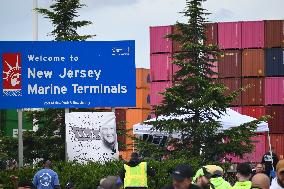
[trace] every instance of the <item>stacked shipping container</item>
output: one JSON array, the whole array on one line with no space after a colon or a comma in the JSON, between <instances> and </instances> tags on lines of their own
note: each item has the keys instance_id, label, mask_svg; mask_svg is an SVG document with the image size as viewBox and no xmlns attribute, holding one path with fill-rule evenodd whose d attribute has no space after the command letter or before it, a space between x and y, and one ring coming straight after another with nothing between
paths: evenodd
<instances>
[{"instance_id":1,"label":"stacked shipping container","mask_svg":"<svg viewBox=\"0 0 284 189\"><path fill-rule=\"evenodd\" d=\"M151 76L150 93L151 105L152 107L161 103L163 99L162 95L160 93L164 92L166 88L171 87L172 81L173 72L179 68L173 66L172 61L173 53L179 49L179 45L175 43L171 40L165 37L178 31L175 30L173 26L159 26L157 27L150 27L150 70Z\"/></svg>"},{"instance_id":2,"label":"stacked shipping container","mask_svg":"<svg viewBox=\"0 0 284 189\"><path fill-rule=\"evenodd\" d=\"M263 21L256 21L236 22L218 23L206 24L207 45L218 44L220 48L223 52L217 64L219 81L228 87L227 93L238 89L241 87L246 88L232 104L232 108L243 114L258 118L264 115L270 115L274 118L269 121L270 132L272 133L272 138L277 138L277 140L282 140L280 136L284 135L284 52L282 48L284 45L284 20L267 20ZM171 79L173 74L177 70L177 66L171 66L172 54L179 51L178 45L163 37L176 31L172 26L150 28L151 54L151 106L156 105L161 103L162 97L157 94L166 88L172 85ZM245 156L255 161L260 161L256 157L260 156L266 149L265 145L257 145L256 153ZM284 151L277 148L276 152L283 157ZM263 136L258 136L262 142ZM240 162L235 157L233 161ZM160 62L157 61L159 56Z\"/></svg>"},{"instance_id":3,"label":"stacked shipping container","mask_svg":"<svg viewBox=\"0 0 284 189\"><path fill-rule=\"evenodd\" d=\"M133 134L132 129L133 131L133 125L137 123L142 122L150 118L150 107L151 109L150 102L150 74L149 69L137 68L136 71L136 107L126 109L124 112L125 112L125 120L126 120L124 133L125 131L126 135L124 138L125 149L122 151L120 151L120 154L124 160L129 160L131 154L134 150L135 145L133 139L132 141Z\"/></svg>"},{"instance_id":4,"label":"stacked shipping container","mask_svg":"<svg viewBox=\"0 0 284 189\"><path fill-rule=\"evenodd\" d=\"M241 76L238 78L241 79L241 86L247 89L241 93L241 104L233 108L243 114L258 118L265 115L270 115L273 117L269 122L270 131L272 134L272 139L274 134L284 134L284 123L282 115L284 111L284 85L282 77L284 74L283 50L280 48L283 47L283 31L284 21L254 21L250 22L245 22L223 23L217 24L222 28L218 34L219 38L219 46L226 51L234 49L235 50L241 51ZM259 159L253 158L260 156L265 149L265 145L256 145L255 154L245 156L251 159L250 161L259 161ZM227 77L227 75L220 72L222 65L219 64L219 77ZM281 156L283 156L283 151L278 148L276 152ZM236 158L232 160L240 163L241 159ZM223 66L229 70L230 66L228 65ZM228 87L233 90L233 86ZM236 102L231 104L235 106ZM228 81L223 83L228 83Z\"/></svg>"}]
</instances>

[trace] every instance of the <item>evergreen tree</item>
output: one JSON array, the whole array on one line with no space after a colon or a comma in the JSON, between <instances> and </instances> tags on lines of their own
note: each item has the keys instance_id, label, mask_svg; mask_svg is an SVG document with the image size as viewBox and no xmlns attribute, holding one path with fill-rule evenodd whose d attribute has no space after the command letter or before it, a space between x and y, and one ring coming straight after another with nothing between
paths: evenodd
<instances>
[{"instance_id":1,"label":"evergreen tree","mask_svg":"<svg viewBox=\"0 0 284 189\"><path fill-rule=\"evenodd\" d=\"M173 145L175 157L185 156L188 157L200 157L204 162L219 161L221 157L228 153L239 155L249 152L253 149L252 143L250 139L254 134L258 120L224 132L219 132L222 127L215 118L219 118L226 110L226 109L239 93L239 90L227 96L223 94L227 89L225 86L212 78L214 74L212 62L217 61L220 51L216 45L207 46L204 42L206 41L205 28L206 18L208 15L207 11L202 7L203 0L186 0L186 7L182 14L188 19L187 23L178 23L174 26L179 30L174 34L167 37L181 44L181 52L174 55L174 59L173 64L179 66L180 70L174 75L173 86L163 93L164 97L163 103L154 108L156 116L173 116L173 119L163 120L165 119L158 119L150 123L154 129L172 134L175 132L181 133L180 140L172 140L169 145Z\"/></svg>"},{"instance_id":2,"label":"evergreen tree","mask_svg":"<svg viewBox=\"0 0 284 189\"><path fill-rule=\"evenodd\" d=\"M88 39L94 37L94 35L79 35L77 32L78 29L85 26L92 24L92 22L84 20L82 21L78 21L75 19L79 17L78 13L78 9L80 9L85 6L85 4L81 4L80 0L53 0L55 1L50 7L51 10L46 9L42 8L38 8L37 11L42 14L52 22L54 29L51 33L51 34L54 38L55 41L83 41Z\"/></svg>"}]
</instances>

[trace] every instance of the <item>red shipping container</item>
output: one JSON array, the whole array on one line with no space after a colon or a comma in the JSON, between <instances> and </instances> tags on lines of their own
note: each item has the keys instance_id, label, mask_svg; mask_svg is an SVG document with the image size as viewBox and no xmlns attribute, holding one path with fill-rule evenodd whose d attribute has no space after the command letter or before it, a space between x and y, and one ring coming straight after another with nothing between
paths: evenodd
<instances>
[{"instance_id":1,"label":"red shipping container","mask_svg":"<svg viewBox=\"0 0 284 189\"><path fill-rule=\"evenodd\" d=\"M166 54L152 54L150 57L150 65L151 81L167 81L172 80L172 54L168 54L168 53Z\"/></svg>"},{"instance_id":2,"label":"red shipping container","mask_svg":"<svg viewBox=\"0 0 284 189\"><path fill-rule=\"evenodd\" d=\"M243 114L242 111L242 107L231 107L229 108L241 114Z\"/></svg>"},{"instance_id":3,"label":"red shipping container","mask_svg":"<svg viewBox=\"0 0 284 189\"><path fill-rule=\"evenodd\" d=\"M117 134L117 139L119 143L119 150L124 150L125 148L126 141L126 137L124 133L126 132L126 109L115 109L116 122L116 126L118 135Z\"/></svg>"},{"instance_id":4,"label":"red shipping container","mask_svg":"<svg viewBox=\"0 0 284 189\"><path fill-rule=\"evenodd\" d=\"M219 77L221 78L240 77L241 77L241 60L242 62L241 51L239 50L227 50L226 49L219 59L218 65L218 69Z\"/></svg>"},{"instance_id":5,"label":"red shipping container","mask_svg":"<svg viewBox=\"0 0 284 189\"><path fill-rule=\"evenodd\" d=\"M247 49L243 51L242 56L242 76L245 77L252 77L265 76L265 53L263 49Z\"/></svg>"},{"instance_id":6,"label":"red shipping container","mask_svg":"<svg viewBox=\"0 0 284 189\"><path fill-rule=\"evenodd\" d=\"M266 20L265 23L265 46L266 48L279 47L284 47L284 20Z\"/></svg>"},{"instance_id":7,"label":"red shipping container","mask_svg":"<svg viewBox=\"0 0 284 189\"><path fill-rule=\"evenodd\" d=\"M264 21L244 21L246 22L242 22L242 48L264 48Z\"/></svg>"},{"instance_id":8,"label":"red shipping container","mask_svg":"<svg viewBox=\"0 0 284 189\"><path fill-rule=\"evenodd\" d=\"M212 66L212 71L216 73L217 74L214 74L210 77L213 78L218 78L219 69L218 62L216 61L212 63L211 61L211 63L213 67Z\"/></svg>"},{"instance_id":9,"label":"red shipping container","mask_svg":"<svg viewBox=\"0 0 284 189\"><path fill-rule=\"evenodd\" d=\"M218 42L220 49L241 49L242 47L241 43L242 41L241 30L241 26L242 26L241 22L228 22L224 23L218 23Z\"/></svg>"},{"instance_id":10,"label":"red shipping container","mask_svg":"<svg viewBox=\"0 0 284 189\"><path fill-rule=\"evenodd\" d=\"M266 115L265 107L263 106L246 106L242 107L242 114L245 115L259 119L257 118L259 118Z\"/></svg>"},{"instance_id":11,"label":"red shipping container","mask_svg":"<svg viewBox=\"0 0 284 189\"><path fill-rule=\"evenodd\" d=\"M150 98L151 106L155 106L161 104L162 100L163 100L163 96L160 94L159 93L165 92L166 87L167 88L170 88L172 86L172 82L170 81L166 82L152 82L151 85Z\"/></svg>"},{"instance_id":12,"label":"red shipping container","mask_svg":"<svg viewBox=\"0 0 284 189\"><path fill-rule=\"evenodd\" d=\"M268 121L270 132L270 133L279 134L284 134L284 106L267 106L266 109L266 114L272 116L272 118Z\"/></svg>"},{"instance_id":13,"label":"red shipping container","mask_svg":"<svg viewBox=\"0 0 284 189\"><path fill-rule=\"evenodd\" d=\"M180 67L174 64L172 66L173 74L174 74L181 69L180 68Z\"/></svg>"},{"instance_id":14,"label":"red shipping container","mask_svg":"<svg viewBox=\"0 0 284 189\"><path fill-rule=\"evenodd\" d=\"M241 79L239 78L227 78L225 79L220 79L219 82L224 84L228 89L225 93L225 95L228 95L235 91L239 90L241 87ZM239 94L239 95L236 99L236 100L231 103L231 105L236 106L242 105L241 104L241 94Z\"/></svg>"},{"instance_id":15,"label":"red shipping container","mask_svg":"<svg viewBox=\"0 0 284 189\"><path fill-rule=\"evenodd\" d=\"M181 51L181 47L182 45L176 41L173 41L173 45L172 43L173 47L173 52L180 52ZM171 26L173 27L173 32L174 34L178 34L182 35L181 31L175 26Z\"/></svg>"},{"instance_id":16,"label":"red shipping container","mask_svg":"<svg viewBox=\"0 0 284 189\"><path fill-rule=\"evenodd\" d=\"M279 159L284 159L284 134L272 134L270 135L271 141L271 146L274 148L275 152L277 155ZM268 143L267 145L267 149L269 149Z\"/></svg>"},{"instance_id":17,"label":"red shipping container","mask_svg":"<svg viewBox=\"0 0 284 189\"><path fill-rule=\"evenodd\" d=\"M276 104L280 105L284 104L284 77L269 77L265 78L265 104L268 105Z\"/></svg>"},{"instance_id":18,"label":"red shipping container","mask_svg":"<svg viewBox=\"0 0 284 189\"><path fill-rule=\"evenodd\" d=\"M213 45L218 45L218 24L216 23L208 23L206 24L205 25L205 30L207 41L206 39L205 44L210 46Z\"/></svg>"},{"instance_id":19,"label":"red shipping container","mask_svg":"<svg viewBox=\"0 0 284 189\"><path fill-rule=\"evenodd\" d=\"M171 39L165 37L173 33L173 27L171 26L156 26L154 27L150 27L150 52L151 54L156 53L172 53L173 51L173 44Z\"/></svg>"},{"instance_id":20,"label":"red shipping container","mask_svg":"<svg viewBox=\"0 0 284 189\"><path fill-rule=\"evenodd\" d=\"M216 78L214 79L218 78L218 63L216 60L215 62L211 63L213 62L209 63L212 64L212 71L216 73L217 74L214 74L210 77L212 78ZM180 68L180 67L174 64L173 63L172 71L174 75L178 70L179 72Z\"/></svg>"},{"instance_id":21,"label":"red shipping container","mask_svg":"<svg viewBox=\"0 0 284 189\"><path fill-rule=\"evenodd\" d=\"M265 83L264 78L243 78L242 83L242 87L247 89L244 89L246 90L242 92L242 104L245 105L264 105L265 99Z\"/></svg>"},{"instance_id":22,"label":"red shipping container","mask_svg":"<svg viewBox=\"0 0 284 189\"><path fill-rule=\"evenodd\" d=\"M255 146L255 148L253 152L249 154L244 154L243 158L237 157L235 157L231 155L226 156L227 159L231 160L232 163L242 163L246 162L257 163L261 162L263 156L267 151L266 145L267 141L267 136L264 134L260 134L252 138L253 143Z\"/></svg>"}]
</instances>

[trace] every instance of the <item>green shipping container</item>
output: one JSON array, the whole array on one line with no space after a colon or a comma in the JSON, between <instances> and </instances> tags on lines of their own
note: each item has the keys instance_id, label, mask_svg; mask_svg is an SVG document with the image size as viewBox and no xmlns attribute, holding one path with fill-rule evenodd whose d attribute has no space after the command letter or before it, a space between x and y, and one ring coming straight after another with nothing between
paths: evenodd
<instances>
[{"instance_id":1,"label":"green shipping container","mask_svg":"<svg viewBox=\"0 0 284 189\"><path fill-rule=\"evenodd\" d=\"M16 132L17 132L18 124L18 115L17 110L1 110L0 121L0 128L4 135L5 136L13 136L15 131ZM31 130L33 129L33 125L32 122L28 122L25 115L27 114L24 111L23 113L23 129L26 130Z\"/></svg>"}]
</instances>

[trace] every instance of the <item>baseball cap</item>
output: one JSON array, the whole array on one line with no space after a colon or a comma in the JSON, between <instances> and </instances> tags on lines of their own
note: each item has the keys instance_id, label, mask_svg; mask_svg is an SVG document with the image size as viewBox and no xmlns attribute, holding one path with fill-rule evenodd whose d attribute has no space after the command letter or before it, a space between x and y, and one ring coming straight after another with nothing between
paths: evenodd
<instances>
[{"instance_id":1,"label":"baseball cap","mask_svg":"<svg viewBox=\"0 0 284 189\"><path fill-rule=\"evenodd\" d=\"M250 165L251 164L245 163L240 163L239 165L238 163L237 169L237 173L239 173L244 176L248 176L252 173L252 169Z\"/></svg>"},{"instance_id":2,"label":"baseball cap","mask_svg":"<svg viewBox=\"0 0 284 189\"><path fill-rule=\"evenodd\" d=\"M205 167L208 173L209 172L212 176L212 177L217 176L222 176L223 174L223 170L220 166L214 165L209 165L205 166Z\"/></svg>"},{"instance_id":3,"label":"baseball cap","mask_svg":"<svg viewBox=\"0 0 284 189\"><path fill-rule=\"evenodd\" d=\"M193 170L192 170L191 166L190 166L186 164L179 164L181 165L177 165L171 175L173 179L182 180L187 179L185 178L190 178L194 176Z\"/></svg>"},{"instance_id":4,"label":"baseball cap","mask_svg":"<svg viewBox=\"0 0 284 189\"><path fill-rule=\"evenodd\" d=\"M116 176L109 176L107 177L101 181L100 186L100 188L105 189L110 189L119 188L123 184L120 178Z\"/></svg>"},{"instance_id":5,"label":"baseball cap","mask_svg":"<svg viewBox=\"0 0 284 189\"><path fill-rule=\"evenodd\" d=\"M283 171L284 171L284 160L280 160L277 164L276 167L276 171L279 173Z\"/></svg>"}]
</instances>

